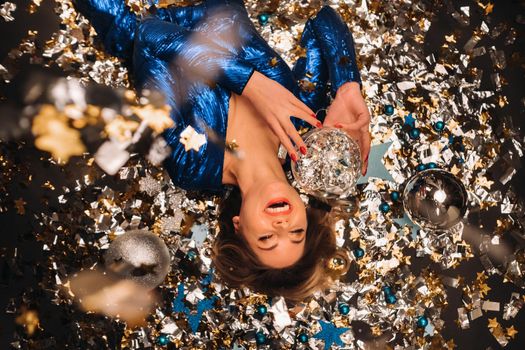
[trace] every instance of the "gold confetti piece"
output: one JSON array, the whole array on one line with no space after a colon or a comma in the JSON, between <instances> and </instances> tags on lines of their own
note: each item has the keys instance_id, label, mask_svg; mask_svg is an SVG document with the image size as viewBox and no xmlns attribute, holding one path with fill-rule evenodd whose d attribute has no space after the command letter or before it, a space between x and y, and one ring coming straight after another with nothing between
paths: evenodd
<instances>
[{"instance_id":1,"label":"gold confetti piece","mask_svg":"<svg viewBox=\"0 0 525 350\"><path fill-rule=\"evenodd\" d=\"M489 318L488 321L489 321L488 328L495 329L499 327L499 322L498 324L497 318Z\"/></svg>"},{"instance_id":2,"label":"gold confetti piece","mask_svg":"<svg viewBox=\"0 0 525 350\"><path fill-rule=\"evenodd\" d=\"M478 185L486 188L489 189L491 188L492 184L494 184L494 181L489 180L484 176L480 176L475 179L477 180L475 180Z\"/></svg>"},{"instance_id":3,"label":"gold confetti piece","mask_svg":"<svg viewBox=\"0 0 525 350\"><path fill-rule=\"evenodd\" d=\"M14 201L15 207L17 211L17 214L22 215L26 214L25 213L25 206L27 203L21 198L18 199Z\"/></svg>"},{"instance_id":4,"label":"gold confetti piece","mask_svg":"<svg viewBox=\"0 0 525 350\"><path fill-rule=\"evenodd\" d=\"M151 105L148 105L139 107L133 106L131 110L144 121L146 121L150 128L154 130L157 133L162 133L165 129L173 127L174 123L170 116L171 107L165 105L160 108L156 108Z\"/></svg>"},{"instance_id":5,"label":"gold confetti piece","mask_svg":"<svg viewBox=\"0 0 525 350\"><path fill-rule=\"evenodd\" d=\"M514 325L513 325L510 327L506 328L506 332L508 337L512 338L516 337L515 336L518 332L514 327Z\"/></svg>"},{"instance_id":6,"label":"gold confetti piece","mask_svg":"<svg viewBox=\"0 0 525 350\"><path fill-rule=\"evenodd\" d=\"M38 314L35 310L27 310L26 308L22 308L21 313L15 320L17 324L25 327L26 333L30 336L33 334L39 325L39 321Z\"/></svg>"},{"instance_id":7,"label":"gold confetti piece","mask_svg":"<svg viewBox=\"0 0 525 350\"><path fill-rule=\"evenodd\" d=\"M57 162L67 162L71 156L82 155L86 150L84 145L81 140L79 131L71 128L67 125L67 117L62 113L56 110L55 106L49 105L43 105L40 110L38 115L33 119L32 131L35 136L35 146L42 150L50 152Z\"/></svg>"},{"instance_id":8,"label":"gold confetti piece","mask_svg":"<svg viewBox=\"0 0 525 350\"><path fill-rule=\"evenodd\" d=\"M272 57L269 62L269 64L272 68L273 67L277 66L278 63L278 59L276 57Z\"/></svg>"},{"instance_id":9,"label":"gold confetti piece","mask_svg":"<svg viewBox=\"0 0 525 350\"><path fill-rule=\"evenodd\" d=\"M485 15L487 15L493 12L494 4L489 2L484 9L485 11Z\"/></svg>"},{"instance_id":10,"label":"gold confetti piece","mask_svg":"<svg viewBox=\"0 0 525 350\"><path fill-rule=\"evenodd\" d=\"M137 129L140 124L136 121L126 119L122 116L119 115L112 120L106 124L104 130L108 137L115 139L121 142L129 141L133 138L133 134Z\"/></svg>"},{"instance_id":11,"label":"gold confetti piece","mask_svg":"<svg viewBox=\"0 0 525 350\"><path fill-rule=\"evenodd\" d=\"M489 290L490 292L491 288L486 284L484 282L480 287L480 294L481 292L482 296L486 296Z\"/></svg>"},{"instance_id":12,"label":"gold confetti piece","mask_svg":"<svg viewBox=\"0 0 525 350\"><path fill-rule=\"evenodd\" d=\"M198 152L200 149L200 147L206 143L206 139L204 135L196 132L192 126L188 126L180 135L179 143L180 141L185 147L186 152L192 149Z\"/></svg>"}]
</instances>

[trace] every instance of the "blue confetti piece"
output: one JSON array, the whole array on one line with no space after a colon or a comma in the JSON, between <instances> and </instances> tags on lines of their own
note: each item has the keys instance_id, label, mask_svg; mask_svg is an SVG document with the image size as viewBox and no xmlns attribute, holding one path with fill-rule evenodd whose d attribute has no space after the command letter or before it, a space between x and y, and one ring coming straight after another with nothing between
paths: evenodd
<instances>
[{"instance_id":1,"label":"blue confetti piece","mask_svg":"<svg viewBox=\"0 0 525 350\"><path fill-rule=\"evenodd\" d=\"M183 284L179 284L177 288L177 296L173 302L173 311L178 313L180 312L189 313L189 309L184 304L183 300L185 296L184 291L184 286Z\"/></svg>"},{"instance_id":2,"label":"blue confetti piece","mask_svg":"<svg viewBox=\"0 0 525 350\"><path fill-rule=\"evenodd\" d=\"M414 119L411 113L405 117L405 121L404 124L407 125L411 126L413 129L415 126L415 117Z\"/></svg>"},{"instance_id":3,"label":"blue confetti piece","mask_svg":"<svg viewBox=\"0 0 525 350\"><path fill-rule=\"evenodd\" d=\"M340 336L351 328L344 328L346 327L339 328L331 323L320 320L318 321L322 328L322 330L314 335L313 337L324 341L324 350L330 349L333 343L339 346L344 346L344 343L341 341Z\"/></svg>"},{"instance_id":4,"label":"blue confetti piece","mask_svg":"<svg viewBox=\"0 0 525 350\"><path fill-rule=\"evenodd\" d=\"M395 182L393 178L389 172L384 165L382 159L384 155L388 150L392 143L393 142L389 142L381 144L372 146L370 152L368 169L366 175L359 178L356 184L362 184L367 183L369 178L373 177L383 179L383 180Z\"/></svg>"}]
</instances>

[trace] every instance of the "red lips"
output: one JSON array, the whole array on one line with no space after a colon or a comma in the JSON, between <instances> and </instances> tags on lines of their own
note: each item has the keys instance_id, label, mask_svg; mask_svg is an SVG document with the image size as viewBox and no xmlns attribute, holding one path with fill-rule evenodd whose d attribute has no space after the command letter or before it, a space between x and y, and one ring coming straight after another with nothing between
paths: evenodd
<instances>
[{"instance_id":1,"label":"red lips","mask_svg":"<svg viewBox=\"0 0 525 350\"><path fill-rule=\"evenodd\" d=\"M284 198L277 198L270 200L266 205L264 210L266 214L274 216L282 215L286 215L292 212L293 208L288 199ZM274 208L270 207L278 203L284 203L283 207ZM289 207L285 209L286 206Z\"/></svg>"}]
</instances>

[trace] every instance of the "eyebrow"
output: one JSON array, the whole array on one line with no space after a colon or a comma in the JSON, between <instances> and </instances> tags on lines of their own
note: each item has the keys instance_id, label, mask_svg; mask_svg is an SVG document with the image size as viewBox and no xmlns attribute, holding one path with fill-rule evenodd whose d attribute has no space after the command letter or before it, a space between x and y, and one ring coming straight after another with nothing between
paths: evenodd
<instances>
[{"instance_id":1,"label":"eyebrow","mask_svg":"<svg viewBox=\"0 0 525 350\"><path fill-rule=\"evenodd\" d=\"M259 249L268 251L274 249L276 246L277 248L278 243L276 243L276 244L268 248L257 247L259 248ZM290 241L295 244L299 244L303 242L305 239L305 237L303 237L303 238L297 241L292 241L294 240Z\"/></svg>"}]
</instances>

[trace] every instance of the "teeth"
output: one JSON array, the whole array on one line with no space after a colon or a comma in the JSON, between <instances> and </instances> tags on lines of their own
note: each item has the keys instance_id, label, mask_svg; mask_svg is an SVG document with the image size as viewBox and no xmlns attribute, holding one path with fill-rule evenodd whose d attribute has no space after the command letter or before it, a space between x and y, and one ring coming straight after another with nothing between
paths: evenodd
<instances>
[{"instance_id":1,"label":"teeth","mask_svg":"<svg viewBox=\"0 0 525 350\"><path fill-rule=\"evenodd\" d=\"M266 208L266 211L270 213L277 213L287 211L289 209L289 205L288 204L284 204L284 205L280 207L274 208L268 207L270 208Z\"/></svg>"}]
</instances>

